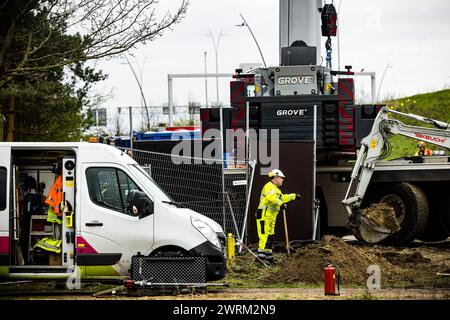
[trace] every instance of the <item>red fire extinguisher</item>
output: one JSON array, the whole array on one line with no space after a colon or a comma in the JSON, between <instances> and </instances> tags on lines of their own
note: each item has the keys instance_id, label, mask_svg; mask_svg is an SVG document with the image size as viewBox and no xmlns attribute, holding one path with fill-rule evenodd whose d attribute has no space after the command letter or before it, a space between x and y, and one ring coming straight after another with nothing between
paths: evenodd
<instances>
[{"instance_id":1,"label":"red fire extinguisher","mask_svg":"<svg viewBox=\"0 0 450 320\"><path fill-rule=\"evenodd\" d=\"M340 271L338 266L330 264L327 265L327 266L323 268L324 274L324 285L325 295L328 296L339 296L340 294ZM336 282L337 284L337 293L336 290Z\"/></svg>"}]
</instances>

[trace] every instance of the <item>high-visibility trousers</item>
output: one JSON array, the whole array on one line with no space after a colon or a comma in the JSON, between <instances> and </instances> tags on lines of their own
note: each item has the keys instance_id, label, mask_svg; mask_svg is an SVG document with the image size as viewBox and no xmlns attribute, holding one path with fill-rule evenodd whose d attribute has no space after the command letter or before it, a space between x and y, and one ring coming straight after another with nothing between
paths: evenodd
<instances>
[{"instance_id":1,"label":"high-visibility trousers","mask_svg":"<svg viewBox=\"0 0 450 320\"><path fill-rule=\"evenodd\" d=\"M258 248L258 252L264 252L270 255L272 250L273 237L275 233L275 225L278 212L276 211L266 209L258 209L256 215L257 230L259 239Z\"/></svg>"}]
</instances>

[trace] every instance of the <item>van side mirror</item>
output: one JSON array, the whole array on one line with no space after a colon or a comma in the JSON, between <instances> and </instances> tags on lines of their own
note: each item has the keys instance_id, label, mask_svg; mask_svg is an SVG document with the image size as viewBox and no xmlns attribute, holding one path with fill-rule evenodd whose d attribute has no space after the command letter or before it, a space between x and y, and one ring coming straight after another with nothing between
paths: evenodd
<instances>
[{"instance_id":1,"label":"van side mirror","mask_svg":"<svg viewBox=\"0 0 450 320\"><path fill-rule=\"evenodd\" d=\"M128 195L128 202L129 204L127 208L128 213L134 216L139 216L140 219L144 218L154 213L154 203L148 197L144 192L138 191L130 191Z\"/></svg>"}]
</instances>

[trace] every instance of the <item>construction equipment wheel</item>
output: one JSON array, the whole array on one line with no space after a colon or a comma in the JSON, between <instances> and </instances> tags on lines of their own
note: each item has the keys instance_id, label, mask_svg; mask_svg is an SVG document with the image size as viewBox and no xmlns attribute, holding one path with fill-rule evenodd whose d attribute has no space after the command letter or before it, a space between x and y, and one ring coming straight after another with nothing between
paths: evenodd
<instances>
[{"instance_id":1,"label":"construction equipment wheel","mask_svg":"<svg viewBox=\"0 0 450 320\"><path fill-rule=\"evenodd\" d=\"M415 239L423 233L427 225L429 214L429 207L428 200L424 192L421 188L410 183L405 182L396 184L382 184L378 185L373 189L367 202L370 204L375 203L385 203L393 207L395 211L397 221L400 226L400 230L392 234L380 242L385 244L396 245L407 243ZM366 240L361 238L361 234L356 231L355 237L359 240Z\"/></svg>"}]
</instances>

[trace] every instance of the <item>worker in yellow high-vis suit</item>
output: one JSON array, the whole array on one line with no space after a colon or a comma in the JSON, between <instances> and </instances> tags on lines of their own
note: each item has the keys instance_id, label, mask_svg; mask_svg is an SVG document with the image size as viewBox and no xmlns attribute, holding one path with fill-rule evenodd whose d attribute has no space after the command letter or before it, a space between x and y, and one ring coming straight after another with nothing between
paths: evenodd
<instances>
[{"instance_id":1,"label":"worker in yellow high-vis suit","mask_svg":"<svg viewBox=\"0 0 450 320\"><path fill-rule=\"evenodd\" d=\"M278 169L274 169L269 174L270 181L263 187L260 198L260 202L256 214L257 230L259 239L258 252L258 257L262 260L270 263L274 263L272 249L273 239L275 232L275 225L278 213L279 213L280 209L285 209L288 202L295 200L299 200L302 197L298 194L283 194L280 189L285 178L284 174Z\"/></svg>"}]
</instances>

